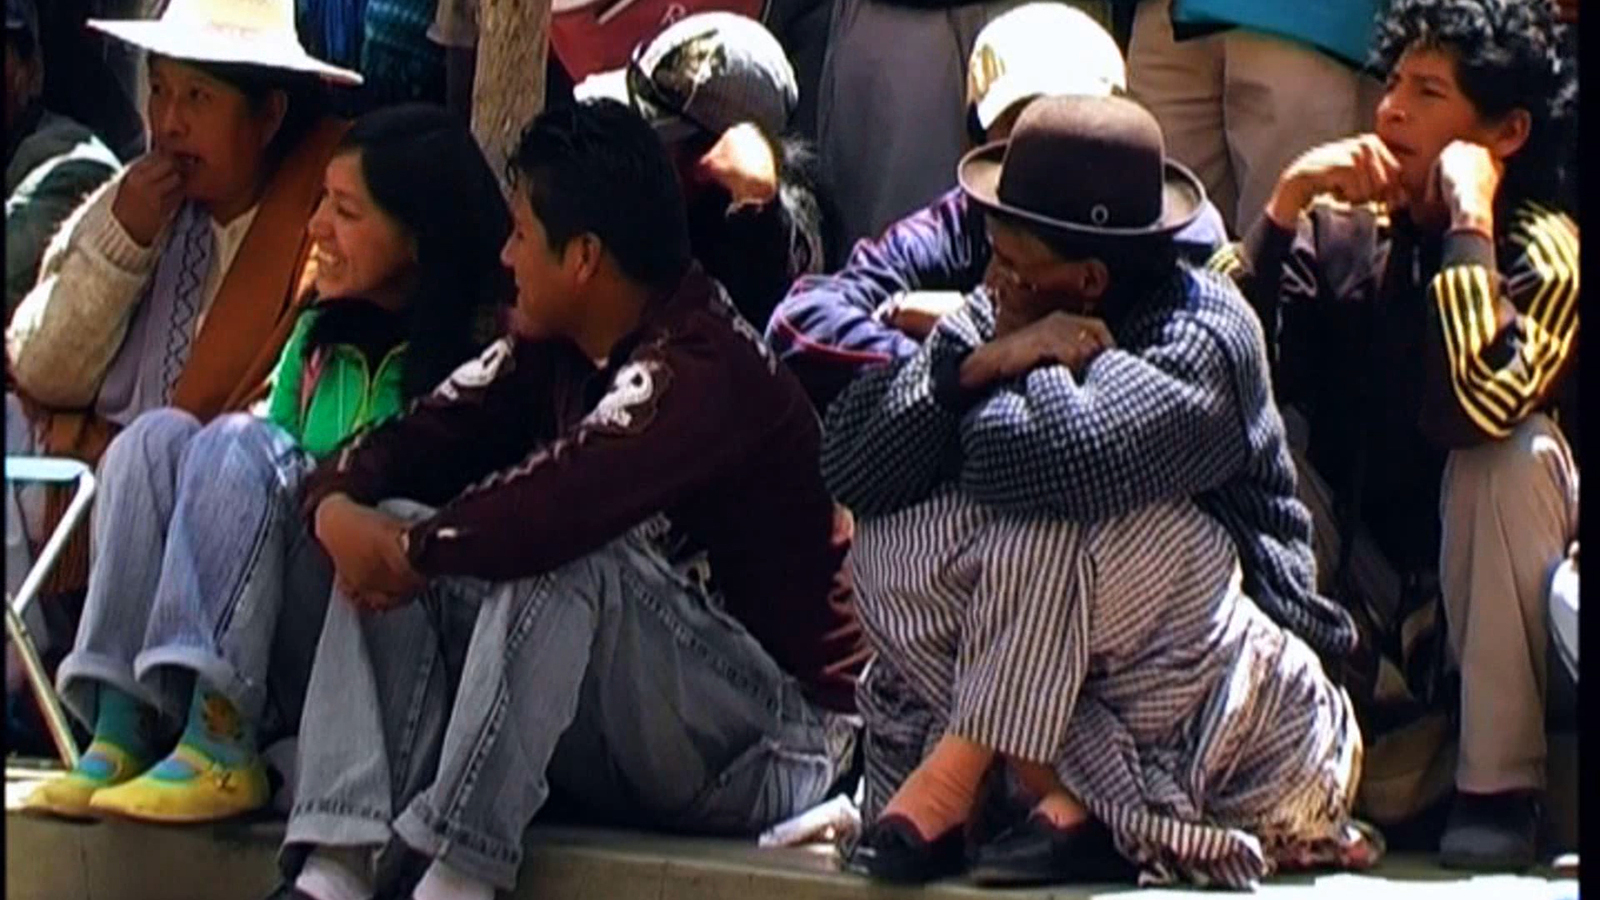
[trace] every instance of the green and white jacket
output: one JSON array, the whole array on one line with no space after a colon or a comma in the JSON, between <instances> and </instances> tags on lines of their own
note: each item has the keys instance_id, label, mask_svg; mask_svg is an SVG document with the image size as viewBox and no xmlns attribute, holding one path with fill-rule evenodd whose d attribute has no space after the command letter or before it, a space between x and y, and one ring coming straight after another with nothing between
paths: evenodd
<instances>
[{"instance_id":1,"label":"green and white jacket","mask_svg":"<svg viewBox=\"0 0 1600 900\"><path fill-rule=\"evenodd\" d=\"M310 456L320 459L332 453L345 439L363 428L396 415L403 408L402 377L406 343L393 347L374 368L360 349L343 343L321 347L307 359L304 350L309 330L321 311L314 307L302 313L278 363L267 405L267 418L290 433Z\"/></svg>"}]
</instances>

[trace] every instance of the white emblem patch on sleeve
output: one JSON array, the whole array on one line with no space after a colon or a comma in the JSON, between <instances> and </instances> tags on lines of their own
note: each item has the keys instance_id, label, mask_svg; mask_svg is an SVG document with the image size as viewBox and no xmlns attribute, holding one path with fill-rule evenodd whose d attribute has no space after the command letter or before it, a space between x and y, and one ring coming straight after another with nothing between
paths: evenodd
<instances>
[{"instance_id":1,"label":"white emblem patch on sleeve","mask_svg":"<svg viewBox=\"0 0 1600 900\"><path fill-rule=\"evenodd\" d=\"M647 359L631 361L619 368L608 391L583 421L583 427L588 430L614 434L636 434L644 430L654 418L661 396L670 383L670 370L660 361Z\"/></svg>"},{"instance_id":2,"label":"white emblem patch on sleeve","mask_svg":"<svg viewBox=\"0 0 1600 900\"><path fill-rule=\"evenodd\" d=\"M461 390L479 390L494 381L511 360L513 355L511 339L507 337L497 340L488 346L478 357L459 366L436 390L437 395L453 402L459 400Z\"/></svg>"},{"instance_id":3,"label":"white emblem patch on sleeve","mask_svg":"<svg viewBox=\"0 0 1600 900\"><path fill-rule=\"evenodd\" d=\"M778 359L759 331L742 316L721 284L713 282L715 289L710 306L728 322L734 332L746 340L756 351L763 361L770 375L777 372Z\"/></svg>"}]
</instances>

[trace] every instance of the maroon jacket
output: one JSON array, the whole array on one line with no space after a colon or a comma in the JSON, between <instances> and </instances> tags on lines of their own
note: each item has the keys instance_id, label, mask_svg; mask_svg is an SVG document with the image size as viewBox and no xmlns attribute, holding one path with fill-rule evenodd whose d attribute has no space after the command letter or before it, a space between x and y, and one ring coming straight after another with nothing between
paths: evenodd
<instances>
[{"instance_id":1,"label":"maroon jacket","mask_svg":"<svg viewBox=\"0 0 1600 900\"><path fill-rule=\"evenodd\" d=\"M400 417L358 437L311 475L303 496L307 514L334 491L368 504L399 496L440 508L410 531L410 560L420 574L506 580L539 575L588 554L658 514L705 554L727 609L819 703L836 710L853 711L854 678L868 653L855 614L845 563L851 531L825 491L819 469L820 425L801 386L748 324L736 315L724 291L695 265L672 294L657 301L599 371L571 343L502 338Z\"/></svg>"}]
</instances>

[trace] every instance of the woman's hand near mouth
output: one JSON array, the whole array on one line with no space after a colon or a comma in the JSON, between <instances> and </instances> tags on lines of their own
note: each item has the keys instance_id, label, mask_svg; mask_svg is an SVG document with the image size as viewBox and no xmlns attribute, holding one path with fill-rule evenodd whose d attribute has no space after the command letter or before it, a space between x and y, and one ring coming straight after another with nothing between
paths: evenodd
<instances>
[{"instance_id":1,"label":"woman's hand near mouth","mask_svg":"<svg viewBox=\"0 0 1600 900\"><path fill-rule=\"evenodd\" d=\"M171 156L160 150L152 150L130 165L119 187L112 206L112 214L131 238L142 247L149 247L163 228L173 217L182 201L183 180Z\"/></svg>"},{"instance_id":2,"label":"woman's hand near mouth","mask_svg":"<svg viewBox=\"0 0 1600 900\"><path fill-rule=\"evenodd\" d=\"M1294 230L1300 214L1317 195L1330 194L1351 205L1381 200L1393 206L1403 205L1405 197L1400 177L1400 164L1394 153L1374 134L1364 134L1311 148L1294 161L1281 175L1265 210L1270 219L1281 228Z\"/></svg>"}]
</instances>

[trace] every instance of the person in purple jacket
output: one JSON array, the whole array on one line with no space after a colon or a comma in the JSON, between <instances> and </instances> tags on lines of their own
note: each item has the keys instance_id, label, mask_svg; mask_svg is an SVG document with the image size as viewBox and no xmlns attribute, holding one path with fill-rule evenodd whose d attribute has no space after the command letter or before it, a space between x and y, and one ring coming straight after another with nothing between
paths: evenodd
<instances>
[{"instance_id":1,"label":"person in purple jacket","mask_svg":"<svg viewBox=\"0 0 1600 900\"><path fill-rule=\"evenodd\" d=\"M799 377L819 409L824 409L861 368L914 354L939 317L960 307L963 294L982 283L991 258L981 211L958 189L953 189L931 205L890 226L877 241L859 241L840 273L799 278L768 321L766 338ZM1019 114L1037 97L1057 95L1110 95L1126 88L1125 63L1113 37L1097 22L1079 9L1054 2L1037 2L1018 7L990 22L979 34L969 60L967 99L972 146L1007 138ZM1228 239L1219 213L1208 199L1197 219L1175 237L1182 254L1201 264Z\"/></svg>"}]
</instances>

